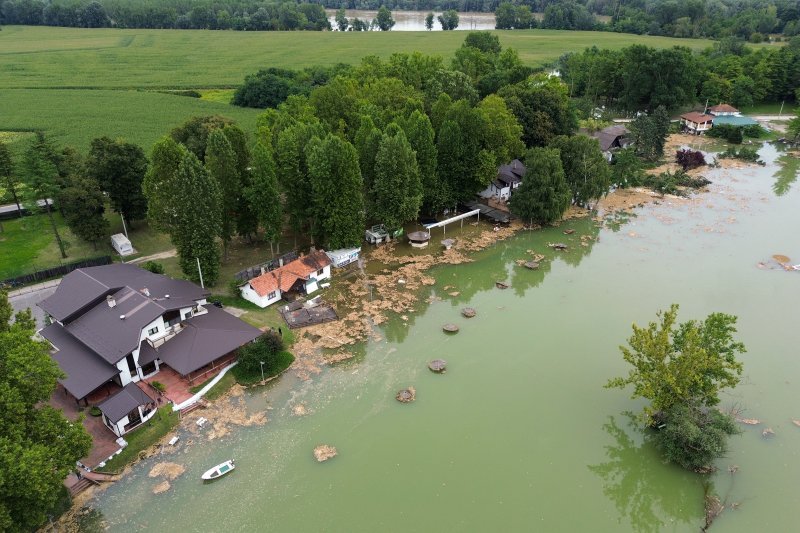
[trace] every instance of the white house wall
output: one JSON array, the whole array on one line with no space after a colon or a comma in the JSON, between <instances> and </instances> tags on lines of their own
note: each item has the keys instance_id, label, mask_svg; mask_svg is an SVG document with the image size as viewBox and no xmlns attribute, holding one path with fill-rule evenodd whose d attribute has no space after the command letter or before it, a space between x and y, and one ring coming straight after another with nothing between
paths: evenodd
<instances>
[{"instance_id":1,"label":"white house wall","mask_svg":"<svg viewBox=\"0 0 800 533\"><path fill-rule=\"evenodd\" d=\"M247 300L262 308L264 308L280 300L282 295L280 290L275 291L276 296L270 299L268 296L260 296L248 283L240 288L242 297Z\"/></svg>"}]
</instances>

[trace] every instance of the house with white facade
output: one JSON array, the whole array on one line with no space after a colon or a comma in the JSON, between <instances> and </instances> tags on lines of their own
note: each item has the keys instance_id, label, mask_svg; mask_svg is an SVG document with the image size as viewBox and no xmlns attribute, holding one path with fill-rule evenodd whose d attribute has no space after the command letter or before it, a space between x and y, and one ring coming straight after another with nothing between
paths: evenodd
<instances>
[{"instance_id":1,"label":"house with white facade","mask_svg":"<svg viewBox=\"0 0 800 533\"><path fill-rule=\"evenodd\" d=\"M240 286L241 295L245 299L263 308L273 304L290 294L310 294L318 290L320 281L331 278L331 260L323 250L313 250L312 252L278 268L261 274Z\"/></svg>"},{"instance_id":2,"label":"house with white facade","mask_svg":"<svg viewBox=\"0 0 800 533\"><path fill-rule=\"evenodd\" d=\"M38 333L52 345L51 355L66 376L59 384L78 402L87 405L89 396L101 390L108 391L109 397L98 405L104 416L103 420L110 429L120 436L147 420L154 411L152 398L141 380L157 375L165 364L191 382L204 375L220 361L234 357L237 349L260 336L260 331L227 313L207 304L208 291L192 283L149 272L131 264L112 264L75 270L64 277L53 295L39 303L51 323Z\"/></svg>"},{"instance_id":3,"label":"house with white facade","mask_svg":"<svg viewBox=\"0 0 800 533\"><path fill-rule=\"evenodd\" d=\"M680 121L684 130L694 134L700 134L710 130L713 124L714 116L697 112L689 112L680 116Z\"/></svg>"},{"instance_id":4,"label":"house with white facade","mask_svg":"<svg viewBox=\"0 0 800 533\"><path fill-rule=\"evenodd\" d=\"M595 132L592 136L597 139L601 150L606 160L610 162L613 158L613 152L626 147L630 145L630 131L623 125L612 125Z\"/></svg>"},{"instance_id":5,"label":"house with white facade","mask_svg":"<svg viewBox=\"0 0 800 533\"><path fill-rule=\"evenodd\" d=\"M484 198L496 198L504 200L508 200L511 196L514 190L519 187L526 172L526 168L522 162L515 158L510 164L500 166L496 177L485 190L480 192L479 195Z\"/></svg>"}]
</instances>

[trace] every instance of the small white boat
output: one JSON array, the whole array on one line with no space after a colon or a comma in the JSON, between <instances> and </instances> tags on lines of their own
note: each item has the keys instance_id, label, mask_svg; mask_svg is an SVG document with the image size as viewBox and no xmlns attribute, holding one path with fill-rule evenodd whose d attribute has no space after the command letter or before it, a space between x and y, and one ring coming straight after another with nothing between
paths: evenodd
<instances>
[{"instance_id":1,"label":"small white boat","mask_svg":"<svg viewBox=\"0 0 800 533\"><path fill-rule=\"evenodd\" d=\"M204 473L201 477L204 480L213 480L223 476L231 471L235 468L234 460L232 459L215 466Z\"/></svg>"}]
</instances>

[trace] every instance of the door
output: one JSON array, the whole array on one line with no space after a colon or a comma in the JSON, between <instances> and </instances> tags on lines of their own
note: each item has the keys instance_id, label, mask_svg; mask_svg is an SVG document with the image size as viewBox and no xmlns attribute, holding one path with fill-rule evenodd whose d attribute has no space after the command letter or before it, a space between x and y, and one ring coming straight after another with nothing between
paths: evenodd
<instances>
[{"instance_id":1,"label":"door","mask_svg":"<svg viewBox=\"0 0 800 533\"><path fill-rule=\"evenodd\" d=\"M133 377L138 377L136 366L132 353L129 353L126 357L126 362L128 366L130 372L130 376Z\"/></svg>"}]
</instances>

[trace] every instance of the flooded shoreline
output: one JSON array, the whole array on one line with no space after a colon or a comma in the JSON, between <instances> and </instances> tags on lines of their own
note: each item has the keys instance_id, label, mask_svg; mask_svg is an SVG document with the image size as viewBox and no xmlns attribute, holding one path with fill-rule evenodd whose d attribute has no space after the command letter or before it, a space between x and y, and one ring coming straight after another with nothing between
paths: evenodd
<instances>
[{"instance_id":1,"label":"flooded shoreline","mask_svg":"<svg viewBox=\"0 0 800 533\"><path fill-rule=\"evenodd\" d=\"M334 284L345 321L302 332L294 349L298 354L298 368L265 388L248 389L227 398L246 421L262 412L268 420L221 433L213 446L191 446L145 459L126 478L89 503L102 511L112 530L141 526L153 527L186 522L192 530L212 519L202 507L210 504L238 507L237 525L251 528L267 517L294 528L316 527L314 517L297 514L298 504L313 505L322 516L337 517L330 530L396 530L402 522L413 528L432 529L446 517L455 525L524 527L543 519L548 524L581 529L593 523L598 531L655 530L670 523L689 530L701 522L703 490L699 479L662 464L643 436L619 414L636 406L626 396L601 390L604 379L622 368L615 348L624 338L631 321L644 322L671 301L682 302L682 318L701 316L709 309L739 314L742 333L751 354L745 362L746 380L723 401L746 407L746 417L764 420L776 435L766 442L757 428L733 439L733 450L713 479L720 494L728 493L726 472L730 463L741 467L730 500L745 503L734 513L722 513L716 527L745 531L766 510L749 495L767 479L786 479L796 468L780 473L752 457L797 441L792 422L800 413L781 408L790 389L783 391L761 359L780 356L797 338L796 332L767 337L760 333L789 323L786 312L775 320L757 314L763 305L787 310L786 285L800 273L762 271L757 264L777 253L800 259L800 249L787 249L790 206L799 197L795 186L778 200L771 196L769 178L780 153L765 151L768 167L709 168L710 190L687 198L657 196L643 190L619 191L601 202L605 223L585 217L533 232L510 228L506 234L469 227L451 252L437 251L434 257L397 244L371 251L364 274ZM227 453L241 458L242 467L215 487L197 487L195 478L205 464L215 464ZM146 474L163 461L187 468L161 496L152 493L157 481ZM389 487L415 483L416 518L410 519L391 498ZM481 480L502 480L503 487L492 501L475 500L476 483L464 474L474 471ZM555 495L565 483L587 504L581 516L562 517L569 503ZM345 527L342 513L353 497L370 502L355 529ZM446 450L448 460L440 464L427 458L419 446L404 446L422 432L427 448ZM318 466L310 451L324 441L340 452L334 461ZM394 392L411 384L418 390L418 400L407 406L395 405ZM425 365L436 356L448 360L447 375L434 376ZM526 270L517 261L543 255L539 271ZM452 337L441 333L442 323L456 321L463 331ZM187 509L170 511L157 497L181 500ZM477 308L478 316L466 322L458 316L463 305ZM796 362L780 359L788 381L799 369ZM204 443L211 431L191 436L182 427L183 437ZM472 506L460 519L455 512L465 500ZM507 459L486 452L501 444ZM266 508L246 494L255 488L260 496ZM507 280L509 291L497 290L495 280ZM555 251L548 244L564 241L568 249ZM154 510L146 519L135 511L146 508ZM544 408L553 402L561 406L556 413ZM289 488L285 496L269 486ZM569 424L580 413L581 425Z\"/></svg>"}]
</instances>

